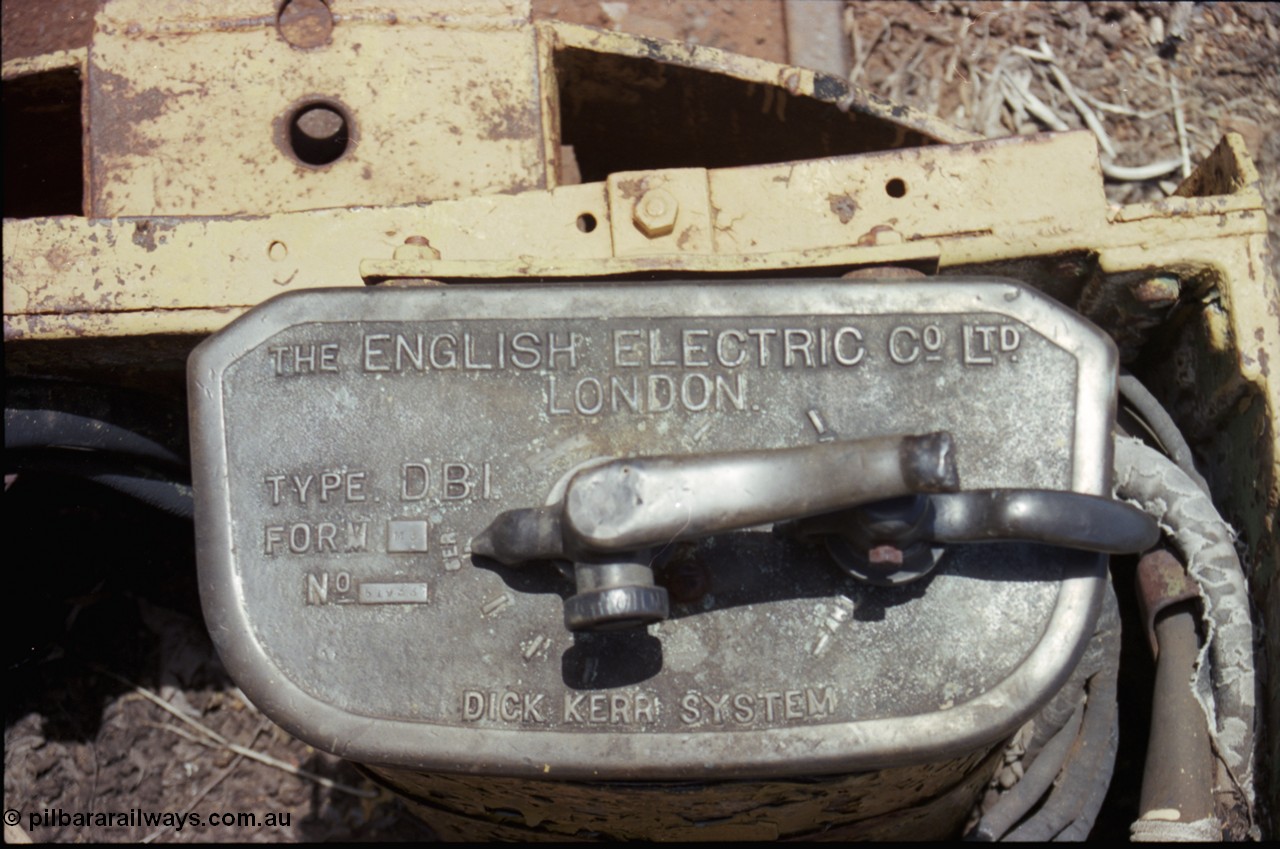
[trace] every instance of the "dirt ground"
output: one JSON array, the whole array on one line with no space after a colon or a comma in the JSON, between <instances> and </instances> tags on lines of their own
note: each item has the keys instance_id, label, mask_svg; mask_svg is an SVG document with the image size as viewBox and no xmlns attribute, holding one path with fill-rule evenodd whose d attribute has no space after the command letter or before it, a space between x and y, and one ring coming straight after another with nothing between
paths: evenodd
<instances>
[{"instance_id":1,"label":"dirt ground","mask_svg":"<svg viewBox=\"0 0 1280 849\"><path fill-rule=\"evenodd\" d=\"M10 541L11 584L6 594L5 809L21 811L20 827L33 841L130 842L429 840L433 836L393 798L370 785L353 767L294 740L259 714L229 681L208 640L198 604L191 525L76 481L24 476L5 484L5 515ZM1242 134L1261 171L1276 249L1280 209L1280 5L1243 3L858 2L842 9L850 78L865 88L990 136L1085 126L1087 113L1114 147L1108 195L1120 203L1163 196L1174 189L1184 165L1197 163L1227 130ZM781 0L618 0L534 0L534 15L694 42L783 62L788 56ZM3 0L4 59L87 43L95 0ZM135 809L152 812L289 814L288 824L223 827L37 825L31 815ZM1108 819L1097 834L1122 836ZM278 763L262 763L244 752L262 753ZM1137 804L1120 793L1116 807ZM6 829L7 841L24 836Z\"/></svg>"}]
</instances>

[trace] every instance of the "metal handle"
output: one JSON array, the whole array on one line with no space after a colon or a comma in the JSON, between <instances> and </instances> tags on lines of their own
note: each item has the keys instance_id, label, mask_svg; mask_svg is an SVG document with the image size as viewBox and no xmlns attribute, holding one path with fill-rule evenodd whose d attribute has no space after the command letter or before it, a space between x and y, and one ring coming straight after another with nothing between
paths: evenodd
<instances>
[{"instance_id":1,"label":"metal handle","mask_svg":"<svg viewBox=\"0 0 1280 849\"><path fill-rule=\"evenodd\" d=\"M472 541L472 552L512 565L533 560L571 559L577 562L578 593L566 603L566 624L572 629L630 626L666 617L666 591L654 585L645 552L674 542L826 513L902 495L954 491L959 487L951 434L937 432L918 436L896 436L819 444L795 448L702 455L619 459L576 472L567 483L563 498L551 506L505 511ZM626 562L626 569L604 567Z\"/></svg>"},{"instance_id":2,"label":"metal handle","mask_svg":"<svg viewBox=\"0 0 1280 849\"><path fill-rule=\"evenodd\" d=\"M1127 503L1110 498L1074 492L1012 489L1008 490L977 490L931 498L934 508L932 539L939 542L969 542L995 540L1021 540L1112 554L1140 552L1153 546L1159 539L1159 527L1145 512Z\"/></svg>"},{"instance_id":3,"label":"metal handle","mask_svg":"<svg viewBox=\"0 0 1280 849\"><path fill-rule=\"evenodd\" d=\"M829 552L845 570L862 580L881 585L897 585L921 578L935 567L938 551L930 544L1008 541L1032 542L1111 554L1134 553L1149 549L1159 540L1160 529L1147 513L1122 501L1077 492L1022 489L990 489L927 495L818 516L799 523L793 531L800 536L826 535Z\"/></svg>"},{"instance_id":4,"label":"metal handle","mask_svg":"<svg viewBox=\"0 0 1280 849\"><path fill-rule=\"evenodd\" d=\"M912 493L950 491L959 487L950 434L944 433L825 443L797 448L686 457L658 457L616 461L578 473L566 491L563 529L569 550L596 553L624 552L833 511L884 498Z\"/></svg>"}]
</instances>

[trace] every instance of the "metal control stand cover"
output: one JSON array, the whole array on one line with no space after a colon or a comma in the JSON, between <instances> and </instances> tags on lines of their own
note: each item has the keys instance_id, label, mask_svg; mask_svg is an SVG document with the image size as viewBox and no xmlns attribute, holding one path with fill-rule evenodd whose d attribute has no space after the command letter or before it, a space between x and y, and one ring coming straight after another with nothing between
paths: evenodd
<instances>
[{"instance_id":1,"label":"metal control stand cover","mask_svg":"<svg viewBox=\"0 0 1280 849\"><path fill-rule=\"evenodd\" d=\"M764 526L671 545L655 555L657 582L671 593L670 619L641 629L571 634L561 623L574 584L554 562L512 567L470 554L469 543L503 511L551 502L572 469L613 458L795 448L827 441L946 430L953 438L962 489L1033 488L1109 496L1116 354L1111 341L1081 317L1030 289L999 280L950 278L943 282L810 281L335 289L290 293L260 306L196 349L189 364L200 576L206 618L226 666L250 699L278 723L315 746L357 761L422 770L549 778L650 779L733 777L849 772L958 756L988 748L1011 733L1063 684L1092 631L1104 578L1103 556L1017 542L949 546L929 577L900 587L867 586L842 571L819 541L784 537Z\"/></svg>"}]
</instances>

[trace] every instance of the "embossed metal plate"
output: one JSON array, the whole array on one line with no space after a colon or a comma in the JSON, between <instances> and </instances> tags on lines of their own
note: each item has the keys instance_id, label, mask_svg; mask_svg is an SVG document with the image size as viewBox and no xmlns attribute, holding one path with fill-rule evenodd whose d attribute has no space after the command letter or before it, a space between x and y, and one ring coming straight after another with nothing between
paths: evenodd
<instances>
[{"instance_id":1,"label":"embossed metal plate","mask_svg":"<svg viewBox=\"0 0 1280 849\"><path fill-rule=\"evenodd\" d=\"M468 542L502 510L541 504L570 469L599 458L793 447L818 441L946 429L953 434L962 487L1028 487L1108 494L1116 360L1111 341L1070 311L1022 286L1000 281L949 279L946 283L774 282L696 284L426 287L298 292L260 306L196 349L189 366L201 582L207 620L227 667L248 696L276 721L318 747L360 761L424 769L551 777L672 778L850 771L956 755L996 742L1023 721L1065 680L1091 631L1104 565L1098 555L1013 543L953 546L930 578L898 588L865 587L839 570L821 545L782 538L763 528L680 545L658 576L673 596L671 620L630 632L571 634L562 626L562 600L573 588L553 566L513 569L470 557Z\"/></svg>"}]
</instances>

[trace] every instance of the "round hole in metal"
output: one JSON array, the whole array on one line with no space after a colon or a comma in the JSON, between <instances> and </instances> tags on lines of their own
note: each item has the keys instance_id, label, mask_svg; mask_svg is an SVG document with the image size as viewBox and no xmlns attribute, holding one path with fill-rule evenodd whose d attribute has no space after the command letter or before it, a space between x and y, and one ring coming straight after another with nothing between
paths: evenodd
<instances>
[{"instance_id":1,"label":"round hole in metal","mask_svg":"<svg viewBox=\"0 0 1280 849\"><path fill-rule=\"evenodd\" d=\"M307 103L299 108L291 115L288 124L288 138L290 149L296 158L307 165L318 166L328 165L342 157L347 150L350 142L350 124L344 110L336 103L329 101Z\"/></svg>"}]
</instances>

